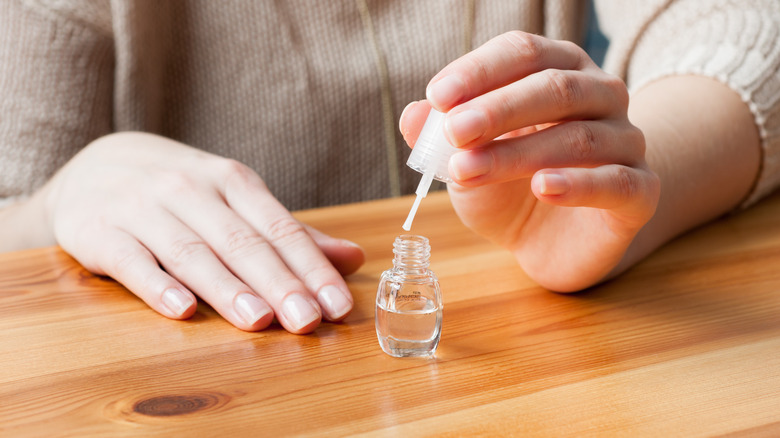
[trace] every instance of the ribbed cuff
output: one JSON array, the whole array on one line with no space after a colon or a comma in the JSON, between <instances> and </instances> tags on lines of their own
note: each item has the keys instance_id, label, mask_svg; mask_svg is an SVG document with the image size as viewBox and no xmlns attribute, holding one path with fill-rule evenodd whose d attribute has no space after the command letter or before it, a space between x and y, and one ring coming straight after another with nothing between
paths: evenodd
<instances>
[{"instance_id":1,"label":"ribbed cuff","mask_svg":"<svg viewBox=\"0 0 780 438\"><path fill-rule=\"evenodd\" d=\"M2 209L14 204L25 200L29 198L29 196L12 196L10 197L0 198L0 209Z\"/></svg>"},{"instance_id":2,"label":"ribbed cuff","mask_svg":"<svg viewBox=\"0 0 780 438\"><path fill-rule=\"evenodd\" d=\"M757 1L748 6L738 2L725 0L711 1L706 4L695 0L684 0L676 2L649 24L643 36L637 41L627 73L627 81L632 91L663 77L675 75L700 75L718 80L736 92L750 109L760 134L762 151L762 165L753 189L743 202L741 208L750 205L771 192L780 184L780 44L780 4L774 0Z\"/></svg>"}]
</instances>

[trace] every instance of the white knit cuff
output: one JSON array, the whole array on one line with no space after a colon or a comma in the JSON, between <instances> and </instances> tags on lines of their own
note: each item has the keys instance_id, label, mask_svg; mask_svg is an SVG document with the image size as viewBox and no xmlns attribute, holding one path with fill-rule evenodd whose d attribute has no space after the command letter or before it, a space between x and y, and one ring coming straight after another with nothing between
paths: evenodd
<instances>
[{"instance_id":1,"label":"white knit cuff","mask_svg":"<svg viewBox=\"0 0 780 438\"><path fill-rule=\"evenodd\" d=\"M627 75L630 90L635 90L664 76L693 74L712 78L721 82L736 92L749 107L759 131L763 153L761 169L752 191L743 202L742 207L749 205L773 191L780 183L780 43L780 3L775 0L756 1L747 6L742 1L714 0L705 3L695 0L682 0L671 5L668 10L656 17L637 44Z\"/></svg>"},{"instance_id":2,"label":"white knit cuff","mask_svg":"<svg viewBox=\"0 0 780 438\"><path fill-rule=\"evenodd\" d=\"M28 196L12 196L10 197L0 198L0 209L2 209L16 203L24 200L28 198Z\"/></svg>"}]
</instances>

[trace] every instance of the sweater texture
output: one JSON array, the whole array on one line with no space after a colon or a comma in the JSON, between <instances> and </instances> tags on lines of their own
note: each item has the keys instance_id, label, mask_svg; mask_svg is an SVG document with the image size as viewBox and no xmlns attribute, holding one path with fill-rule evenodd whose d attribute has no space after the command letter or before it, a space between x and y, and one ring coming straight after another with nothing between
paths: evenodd
<instances>
[{"instance_id":1,"label":"sweater texture","mask_svg":"<svg viewBox=\"0 0 780 438\"><path fill-rule=\"evenodd\" d=\"M0 199L29 195L89 142L108 133L133 130L159 134L212 153L239 160L257 171L280 201L292 210L413 193L420 176L404 165L409 152L396 126L406 103L424 98L426 82L446 64L504 31L519 30L580 42L584 30L585 2L574 0L391 0L287 1L201 0L9 0L0 2ZM762 139L763 166L748 203L768 194L780 181L780 4L775 0L733 1L725 0L596 0L599 23L611 42L603 68L625 79L631 91L666 75L697 74L715 78L735 90L750 107Z\"/></svg>"}]
</instances>

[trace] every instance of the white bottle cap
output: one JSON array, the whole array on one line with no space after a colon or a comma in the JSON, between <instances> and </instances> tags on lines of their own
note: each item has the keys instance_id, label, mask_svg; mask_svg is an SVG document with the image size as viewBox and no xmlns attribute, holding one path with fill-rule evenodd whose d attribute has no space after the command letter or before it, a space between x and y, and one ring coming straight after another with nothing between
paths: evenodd
<instances>
[{"instance_id":1,"label":"white bottle cap","mask_svg":"<svg viewBox=\"0 0 780 438\"><path fill-rule=\"evenodd\" d=\"M407 161L407 166L422 174L432 174L434 179L447 183L453 182L448 171L448 165L450 157L458 150L449 143L444 134L444 123L446 114L433 109L431 109L423 128Z\"/></svg>"},{"instance_id":2,"label":"white bottle cap","mask_svg":"<svg viewBox=\"0 0 780 438\"><path fill-rule=\"evenodd\" d=\"M412 222L420 205L422 198L426 197L433 179L448 183L452 182L448 169L449 159L458 150L449 143L444 134L444 126L445 114L432 108L407 162L409 167L424 175L417 188L415 201L405 222L402 227L406 231L410 230Z\"/></svg>"}]
</instances>

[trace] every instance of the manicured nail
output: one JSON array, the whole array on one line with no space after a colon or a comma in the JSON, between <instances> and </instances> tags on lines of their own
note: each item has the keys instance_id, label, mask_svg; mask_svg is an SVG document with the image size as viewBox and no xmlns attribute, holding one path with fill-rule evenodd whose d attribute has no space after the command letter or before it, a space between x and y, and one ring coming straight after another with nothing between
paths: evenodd
<instances>
[{"instance_id":1,"label":"manicured nail","mask_svg":"<svg viewBox=\"0 0 780 438\"><path fill-rule=\"evenodd\" d=\"M320 313L302 296L298 294L291 294L283 301L282 309L285 317L290 324L295 330L299 330L309 325L321 317Z\"/></svg>"},{"instance_id":2,"label":"manicured nail","mask_svg":"<svg viewBox=\"0 0 780 438\"><path fill-rule=\"evenodd\" d=\"M454 154L450 160L450 168L457 179L463 181L477 177L486 174L491 171L493 164L493 157L490 152L480 151L468 151Z\"/></svg>"},{"instance_id":3,"label":"manicured nail","mask_svg":"<svg viewBox=\"0 0 780 438\"><path fill-rule=\"evenodd\" d=\"M560 195L568 192L570 188L568 180L564 176L557 174L540 174L540 183L539 190L542 195Z\"/></svg>"},{"instance_id":4,"label":"manicured nail","mask_svg":"<svg viewBox=\"0 0 780 438\"><path fill-rule=\"evenodd\" d=\"M330 319L335 320L341 319L343 317L352 309L352 302L342 290L332 285L321 287L317 295L317 301L324 310Z\"/></svg>"},{"instance_id":5,"label":"manicured nail","mask_svg":"<svg viewBox=\"0 0 780 438\"><path fill-rule=\"evenodd\" d=\"M250 293L242 293L235 298L235 309L247 325L253 325L262 318L273 312L266 302L255 295Z\"/></svg>"},{"instance_id":6,"label":"manicured nail","mask_svg":"<svg viewBox=\"0 0 780 438\"><path fill-rule=\"evenodd\" d=\"M449 133L449 139L455 146L464 145L484 135L487 129L487 119L483 112L475 109L469 109L458 113L447 116L445 123L445 128Z\"/></svg>"},{"instance_id":7,"label":"manicured nail","mask_svg":"<svg viewBox=\"0 0 780 438\"><path fill-rule=\"evenodd\" d=\"M402 127L405 115L408 109L412 106L418 103L416 102L418 101L414 101L407 104L407 105L402 112L399 118L399 129L402 133L403 131Z\"/></svg>"},{"instance_id":8,"label":"manicured nail","mask_svg":"<svg viewBox=\"0 0 780 438\"><path fill-rule=\"evenodd\" d=\"M358 249L362 251L363 249L361 246L356 243L346 239L340 239L343 246L351 248Z\"/></svg>"},{"instance_id":9,"label":"manicured nail","mask_svg":"<svg viewBox=\"0 0 780 438\"><path fill-rule=\"evenodd\" d=\"M171 288L164 291L162 295L162 301L164 305L170 312L176 316L182 316L194 303L194 301L190 295L176 288Z\"/></svg>"},{"instance_id":10,"label":"manicured nail","mask_svg":"<svg viewBox=\"0 0 780 438\"><path fill-rule=\"evenodd\" d=\"M444 77L429 85L426 91L426 97L435 107L442 108L448 108L453 106L460 102L463 96L465 85L461 79L455 75L450 75Z\"/></svg>"}]
</instances>

